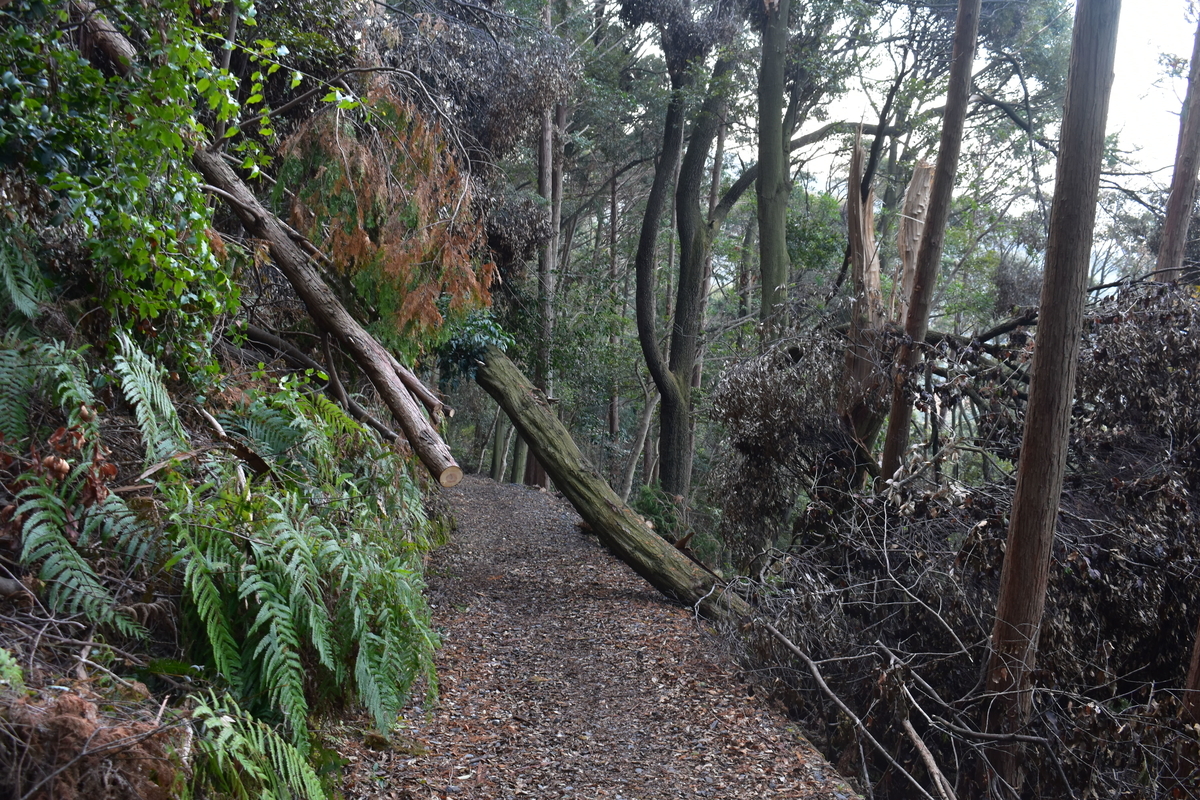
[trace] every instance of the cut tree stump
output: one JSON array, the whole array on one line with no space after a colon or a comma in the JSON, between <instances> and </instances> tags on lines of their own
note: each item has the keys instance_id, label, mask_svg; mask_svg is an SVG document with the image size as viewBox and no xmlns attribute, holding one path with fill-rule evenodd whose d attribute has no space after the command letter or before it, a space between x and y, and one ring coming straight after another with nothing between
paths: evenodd
<instances>
[{"instance_id":1,"label":"cut tree stump","mask_svg":"<svg viewBox=\"0 0 1200 800\"><path fill-rule=\"evenodd\" d=\"M742 598L728 591L723 583L653 531L641 517L625 504L581 453L567 430L551 409L545 397L501 351L491 346L486 352L476 374L476 380L502 407L561 492L600 539L613 553L663 594L682 603L697 607L710 620L730 622L750 614L751 608Z\"/></svg>"}]
</instances>

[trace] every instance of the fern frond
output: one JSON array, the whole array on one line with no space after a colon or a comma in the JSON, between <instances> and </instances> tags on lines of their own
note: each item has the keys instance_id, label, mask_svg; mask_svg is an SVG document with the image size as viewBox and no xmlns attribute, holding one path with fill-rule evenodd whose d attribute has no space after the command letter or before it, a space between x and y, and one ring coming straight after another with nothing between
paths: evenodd
<instances>
[{"instance_id":1,"label":"fern frond","mask_svg":"<svg viewBox=\"0 0 1200 800\"><path fill-rule=\"evenodd\" d=\"M306 760L303 752L288 742L265 723L250 716L231 697L218 697L215 692L189 697L195 705L192 718L198 728L196 769L193 781L195 789L213 789L241 798L261 797L288 800L298 796L310 800L325 800L326 795L318 777Z\"/></svg>"},{"instance_id":2,"label":"fern frond","mask_svg":"<svg viewBox=\"0 0 1200 800\"><path fill-rule=\"evenodd\" d=\"M10 443L23 440L29 433L28 415L37 373L35 365L28 356L28 346L22 348L20 341L6 338L0 349L0 435Z\"/></svg>"},{"instance_id":3,"label":"fern frond","mask_svg":"<svg viewBox=\"0 0 1200 800\"><path fill-rule=\"evenodd\" d=\"M81 413L83 408L90 408L96 406L96 399L91 386L90 373L82 355L86 347L76 351L70 350L60 341L45 346L44 351L49 369L55 380L55 394L58 404L67 412L71 425L81 427L90 441L99 441L99 416L90 413L86 419Z\"/></svg>"},{"instance_id":4,"label":"fern frond","mask_svg":"<svg viewBox=\"0 0 1200 800\"><path fill-rule=\"evenodd\" d=\"M188 449L188 441L172 401L162 380L162 368L132 342L124 332L119 332L118 337L120 352L114 359L114 368L121 380L121 389L134 407L139 425L147 449L146 466L161 461Z\"/></svg>"},{"instance_id":5,"label":"fern frond","mask_svg":"<svg viewBox=\"0 0 1200 800\"><path fill-rule=\"evenodd\" d=\"M39 315L39 305L48 301L45 281L36 260L31 252L34 236L23 228L0 230L0 284L3 288L4 299L19 313L30 320Z\"/></svg>"},{"instance_id":6,"label":"fern frond","mask_svg":"<svg viewBox=\"0 0 1200 800\"><path fill-rule=\"evenodd\" d=\"M150 559L154 541L146 526L126 504L115 495L109 494L105 499L87 510L79 538L79 547L89 546L92 542L104 546L122 557L127 565L144 563Z\"/></svg>"},{"instance_id":7,"label":"fern frond","mask_svg":"<svg viewBox=\"0 0 1200 800\"><path fill-rule=\"evenodd\" d=\"M215 668L236 691L241 689L243 679L242 656L233 627L233 618L226 597L217 583L229 572L235 572L241 561L236 555L234 549L219 541L197 542L190 531L183 531L180 556L185 560L184 584L191 602L205 629Z\"/></svg>"},{"instance_id":8,"label":"fern frond","mask_svg":"<svg viewBox=\"0 0 1200 800\"><path fill-rule=\"evenodd\" d=\"M90 622L113 627L124 635L141 638L146 630L132 618L118 611L116 600L67 536L68 527L77 532L88 510L71 506L55 487L36 480L19 494L16 516L26 518L22 528L23 546L21 558L23 564L31 566L40 562L38 576L47 586L47 601L53 609L73 614L81 612Z\"/></svg>"},{"instance_id":9,"label":"fern frond","mask_svg":"<svg viewBox=\"0 0 1200 800\"><path fill-rule=\"evenodd\" d=\"M244 576L239 591L239 599L246 600L253 599L258 605L258 612L248 632L248 641L258 640L251 655L261 671L262 689L273 704L282 711L296 741L302 741L307 734L308 706L304 691L305 674L300 657L301 644L293 609L288 602L288 595L254 564L249 564L243 571Z\"/></svg>"}]
</instances>

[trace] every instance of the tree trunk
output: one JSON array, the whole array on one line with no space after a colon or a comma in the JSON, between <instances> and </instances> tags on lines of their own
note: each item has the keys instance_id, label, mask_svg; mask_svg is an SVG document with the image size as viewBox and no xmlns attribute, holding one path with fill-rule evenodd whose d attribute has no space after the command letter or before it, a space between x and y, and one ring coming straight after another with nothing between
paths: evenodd
<instances>
[{"instance_id":1,"label":"tree trunk","mask_svg":"<svg viewBox=\"0 0 1200 800\"><path fill-rule=\"evenodd\" d=\"M635 297L636 320L640 344L648 369L661 394L665 415L667 407L678 410L685 401L684 390L669 369L659 348L656 319L655 257L660 221L665 208L671 180L675 174L683 138L685 95L691 81L687 71L673 71L671 76L672 90L666 112L662 147L644 212L635 263L636 278ZM681 487L674 485L666 490L677 495Z\"/></svg>"},{"instance_id":2,"label":"tree trunk","mask_svg":"<svg viewBox=\"0 0 1200 800\"><path fill-rule=\"evenodd\" d=\"M753 281L752 256L756 252L754 239L757 229L757 216L750 216L747 221L739 252L737 289L738 303L738 320L745 320L751 315L751 294ZM743 346L742 327L738 326L737 345L739 349Z\"/></svg>"},{"instance_id":3,"label":"tree trunk","mask_svg":"<svg viewBox=\"0 0 1200 800\"><path fill-rule=\"evenodd\" d=\"M917 256L927 214L934 167L921 160L915 167L903 203L901 218L898 225L897 242L899 261L899 273L894 284L893 297L898 299L894 319L906 319L915 280Z\"/></svg>"},{"instance_id":4,"label":"tree trunk","mask_svg":"<svg viewBox=\"0 0 1200 800\"><path fill-rule=\"evenodd\" d=\"M1191 61L1187 91L1181 112L1180 130L1173 178L1156 266L1157 279L1161 281L1176 281L1181 279L1188 231L1195 205L1198 171L1200 167L1200 115L1192 112L1200 93L1200 26L1198 24Z\"/></svg>"},{"instance_id":5,"label":"tree trunk","mask_svg":"<svg viewBox=\"0 0 1200 800\"><path fill-rule=\"evenodd\" d=\"M617 232L618 208L618 174L614 168L611 179L609 217L609 261L608 270L610 291L616 292L618 287L617 250L618 239ZM620 413L620 391L614 378L608 409L609 434L615 439L619 435ZM610 347L615 351L617 344L617 335L612 333L609 337ZM622 319L625 313L625 299L622 295Z\"/></svg>"},{"instance_id":6,"label":"tree trunk","mask_svg":"<svg viewBox=\"0 0 1200 800\"><path fill-rule=\"evenodd\" d=\"M878 363L879 341L883 331L884 318L878 250L874 238L874 192L869 190L864 197L856 188L862 183L865 155L859 139L852 155L848 184L847 211L851 278L854 293L845 359L845 369L838 402L839 414L848 431L863 444L863 450L869 451L882 423L881 403L882 371Z\"/></svg>"},{"instance_id":7,"label":"tree trunk","mask_svg":"<svg viewBox=\"0 0 1200 800\"><path fill-rule=\"evenodd\" d=\"M528 449L527 442L518 430L513 450L513 458L510 466L508 483L522 483L527 466L528 456Z\"/></svg>"},{"instance_id":8,"label":"tree trunk","mask_svg":"<svg viewBox=\"0 0 1200 800\"><path fill-rule=\"evenodd\" d=\"M1069 427L1081 333L1114 59L1120 0L1080 0L1077 7L1042 291L1027 408L988 667L987 696L993 698L984 709L984 730L998 735L1018 732L1028 719L1032 698L1031 677L1045 601L1051 550L1069 441ZM992 791L996 797L1018 792L1022 781L1018 744L998 746L989 755ZM1004 784L1014 788L1000 792Z\"/></svg>"},{"instance_id":9,"label":"tree trunk","mask_svg":"<svg viewBox=\"0 0 1200 800\"><path fill-rule=\"evenodd\" d=\"M507 454L514 429L502 409L493 449L490 476L493 481L500 483L504 481L504 470Z\"/></svg>"},{"instance_id":10,"label":"tree trunk","mask_svg":"<svg viewBox=\"0 0 1200 800\"><path fill-rule=\"evenodd\" d=\"M707 159L720 125L720 111L724 101L725 79L732 67L732 62L723 58L714 66L708 94L695 119L686 153L680 166L677 182L675 209L680 243L677 295L670 339L668 377L677 389L676 396L670 398L659 388L664 398L660 416L660 435L661 483L664 491L682 498L685 503L689 495L693 450L691 394L693 373L700 350L705 264L711 249L712 227L706 223L701 201L704 195Z\"/></svg>"},{"instance_id":11,"label":"tree trunk","mask_svg":"<svg viewBox=\"0 0 1200 800\"><path fill-rule=\"evenodd\" d=\"M790 0L780 0L774 6L767 4L769 10L762 32L762 53L758 81L758 172L756 184L761 285L760 317L766 333L779 330L784 322L784 287L789 269L786 241L786 216L790 195L790 149L783 125L786 62Z\"/></svg>"},{"instance_id":12,"label":"tree trunk","mask_svg":"<svg viewBox=\"0 0 1200 800\"><path fill-rule=\"evenodd\" d=\"M638 461L647 442L648 434L652 424L654 412L659 402L659 395L650 389L639 419L638 429L623 471L620 497L623 502L627 502L631 493L634 475Z\"/></svg>"},{"instance_id":13,"label":"tree trunk","mask_svg":"<svg viewBox=\"0 0 1200 800\"><path fill-rule=\"evenodd\" d=\"M891 478L899 467L908 444L912 407L907 384L916 364L917 346L925 339L949 215L971 85L972 70L976 46L981 0L959 0L946 107L928 212L919 250L912 294L905 322L905 339L897 353L889 419L882 460L882 478Z\"/></svg>"},{"instance_id":14,"label":"tree trunk","mask_svg":"<svg viewBox=\"0 0 1200 800\"><path fill-rule=\"evenodd\" d=\"M714 153L708 202L709 234L707 238L708 244L705 256L703 286L701 290L699 329L703 332L705 325L708 300L711 290L713 263L712 243L721 224L712 218L719 202L727 126L724 107L722 108ZM702 337L699 343L691 383L693 389L698 389L702 386L703 362L706 343ZM694 436L695 421L693 418L693 438Z\"/></svg>"},{"instance_id":15,"label":"tree trunk","mask_svg":"<svg viewBox=\"0 0 1200 800\"><path fill-rule=\"evenodd\" d=\"M503 407L533 451L549 472L555 484L606 546L663 594L689 606L697 606L707 617L718 620L729 620L749 614L750 608L739 596L726 593L714 577L652 531L612 490L578 449L567 430L550 408L544 394L531 385L510 360L496 348L489 348L476 375L477 382Z\"/></svg>"}]
</instances>

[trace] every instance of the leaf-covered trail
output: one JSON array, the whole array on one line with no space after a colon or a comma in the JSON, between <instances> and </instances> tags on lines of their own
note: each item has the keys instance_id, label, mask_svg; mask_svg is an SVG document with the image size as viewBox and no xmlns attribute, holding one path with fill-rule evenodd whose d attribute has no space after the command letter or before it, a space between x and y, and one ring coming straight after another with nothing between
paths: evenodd
<instances>
[{"instance_id":1,"label":"leaf-covered trail","mask_svg":"<svg viewBox=\"0 0 1200 800\"><path fill-rule=\"evenodd\" d=\"M669 603L577 527L578 518L565 502L535 490L469 477L449 494L459 525L451 545L434 554L429 581L436 622L445 644L437 659L442 694L430 713L414 708L404 715L408 731L388 748L352 747L344 788L347 798L621 798L628 800L679 798L852 798L854 794L777 710L767 708L704 641L692 613Z\"/></svg>"}]
</instances>

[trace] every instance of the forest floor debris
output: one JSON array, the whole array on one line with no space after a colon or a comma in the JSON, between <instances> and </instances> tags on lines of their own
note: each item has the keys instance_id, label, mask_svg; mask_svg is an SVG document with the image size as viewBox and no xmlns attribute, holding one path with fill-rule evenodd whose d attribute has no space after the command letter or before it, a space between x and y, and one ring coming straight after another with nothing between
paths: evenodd
<instances>
[{"instance_id":1,"label":"forest floor debris","mask_svg":"<svg viewBox=\"0 0 1200 800\"><path fill-rule=\"evenodd\" d=\"M578 518L564 501L539 491L471 476L449 493L459 525L450 545L434 554L428 575L435 622L445 639L437 660L441 684L439 700L427 711L415 703L405 714L402 730L390 742L342 729L329 732L329 741L347 762L342 790L347 798L456 798L608 798L630 800L677 798L799 798L849 800L857 796L777 708L771 707L703 635L693 614L666 601L578 527Z\"/></svg>"}]
</instances>

